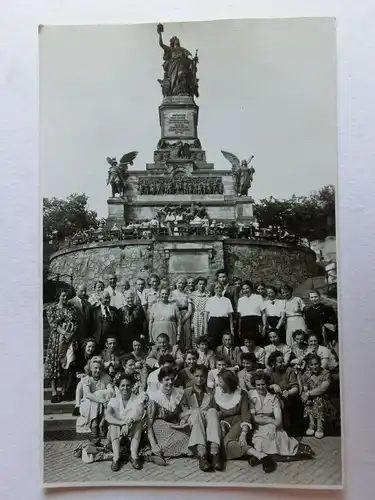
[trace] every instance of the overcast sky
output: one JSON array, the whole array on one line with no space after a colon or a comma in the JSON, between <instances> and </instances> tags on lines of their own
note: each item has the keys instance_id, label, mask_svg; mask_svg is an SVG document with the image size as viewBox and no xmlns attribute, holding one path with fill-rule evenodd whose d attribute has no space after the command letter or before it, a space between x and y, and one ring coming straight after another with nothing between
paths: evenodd
<instances>
[{"instance_id":1,"label":"overcast sky","mask_svg":"<svg viewBox=\"0 0 375 500\"><path fill-rule=\"evenodd\" d=\"M182 46L199 55L198 73L200 89L198 134L209 161L219 169L228 169L230 165L221 154L221 149L234 153L240 158L256 155L253 164L256 170L250 194L256 199L267 196L288 197L294 194L306 194L329 183L336 184L337 170L336 83L335 31L333 19L300 19L215 21L165 24L164 39L167 44L173 35L179 36ZM163 77L162 54L154 24L141 25L101 26L43 27L40 36L40 130L41 188L42 196L64 198L74 192L88 194L90 206L101 216L107 217L107 201L111 190L106 185L107 169L106 156L119 156L131 150L140 151L133 169L144 170L146 162L153 162L153 153L160 136L158 109L162 99L161 89L156 79Z\"/></svg>"}]
</instances>

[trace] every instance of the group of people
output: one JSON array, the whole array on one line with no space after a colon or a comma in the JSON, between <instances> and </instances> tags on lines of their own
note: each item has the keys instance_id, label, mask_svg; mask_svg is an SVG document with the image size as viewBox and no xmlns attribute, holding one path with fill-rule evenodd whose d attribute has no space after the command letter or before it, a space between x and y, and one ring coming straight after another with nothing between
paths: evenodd
<instances>
[{"instance_id":1,"label":"group of people","mask_svg":"<svg viewBox=\"0 0 375 500\"><path fill-rule=\"evenodd\" d=\"M193 217L186 215L186 210L178 207L167 211L162 215L157 215L150 220L139 222L130 222L126 225L120 227L115 224L109 229L103 226L96 229L81 230L60 242L58 235L52 240L57 248L66 245L70 247L94 242L123 240L124 239L152 239L154 234L171 236L192 235L219 235L237 239L263 239L276 242L308 245L308 243L297 236L275 226L261 227L257 222L245 224L237 222L227 223L209 219L204 211L196 213Z\"/></svg>"},{"instance_id":2,"label":"group of people","mask_svg":"<svg viewBox=\"0 0 375 500\"><path fill-rule=\"evenodd\" d=\"M89 297L85 285L78 286L76 297L69 299L66 292L61 292L58 303L46 309L50 332L45 364L45 377L51 380L52 402L75 398L76 404L73 414L77 416L77 432L90 432L90 442L97 447L106 436L112 452L112 471L118 471L125 456L136 470L149 461L165 466L169 458L197 455L201 471L223 470L225 461L247 456L250 466L261 465L266 473L274 471L278 457L287 460L309 459L314 457L313 449L295 439L306 417L303 432L318 439L323 439L326 423L337 418L337 409L331 399L339 394L339 368L337 318L334 310L322 302L318 291L310 291L311 306L307 308L301 298L294 296L290 286L282 286L278 297L276 288L260 283L254 288L251 282L234 279L231 286L225 270L219 270L211 291L207 290L207 278L179 279L172 290L155 275L150 276L148 289L143 279L137 279L133 290L126 279L118 288L116 275L110 276L108 288L99 280Z\"/></svg>"}]
</instances>

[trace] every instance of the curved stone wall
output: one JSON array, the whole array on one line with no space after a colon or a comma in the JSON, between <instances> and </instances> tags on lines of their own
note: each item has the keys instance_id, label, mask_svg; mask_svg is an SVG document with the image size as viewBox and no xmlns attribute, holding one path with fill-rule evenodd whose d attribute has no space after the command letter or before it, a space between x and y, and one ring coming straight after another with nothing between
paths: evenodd
<instances>
[{"instance_id":1,"label":"curved stone wall","mask_svg":"<svg viewBox=\"0 0 375 500\"><path fill-rule=\"evenodd\" d=\"M120 280L127 279L133 284L138 276L147 280L153 272L173 282L180 276L197 276L203 273L212 284L218 269L225 267L230 277L236 276L256 282L261 280L277 285L285 282L296 285L319 273L315 258L315 253L304 247L288 244L276 243L260 240L233 240L220 237L189 237L165 237L153 240L130 240L87 244L61 250L53 254L50 259L50 269L51 273L60 275L60 280L70 284L70 276L73 276L73 287L82 281L87 285L89 293L93 290L95 281L99 279L107 283L109 274L116 273ZM176 265L179 255L194 267L185 271Z\"/></svg>"}]
</instances>

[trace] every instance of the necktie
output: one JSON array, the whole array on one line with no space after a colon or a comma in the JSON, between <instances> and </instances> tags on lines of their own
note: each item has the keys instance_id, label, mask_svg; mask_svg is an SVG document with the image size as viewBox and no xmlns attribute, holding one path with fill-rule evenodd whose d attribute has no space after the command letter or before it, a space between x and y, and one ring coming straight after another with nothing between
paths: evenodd
<instances>
[{"instance_id":1,"label":"necktie","mask_svg":"<svg viewBox=\"0 0 375 500\"><path fill-rule=\"evenodd\" d=\"M82 300L81 304L82 302L82 309L84 316L85 314L86 309L84 301Z\"/></svg>"},{"instance_id":2,"label":"necktie","mask_svg":"<svg viewBox=\"0 0 375 500\"><path fill-rule=\"evenodd\" d=\"M106 307L105 305L105 320L108 322L112 321L111 320L111 316L110 312L107 305Z\"/></svg>"}]
</instances>

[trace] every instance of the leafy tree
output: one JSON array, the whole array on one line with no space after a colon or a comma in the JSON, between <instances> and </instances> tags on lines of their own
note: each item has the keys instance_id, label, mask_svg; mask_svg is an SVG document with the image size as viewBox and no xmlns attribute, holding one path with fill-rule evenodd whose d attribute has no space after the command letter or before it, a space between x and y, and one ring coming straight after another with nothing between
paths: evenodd
<instances>
[{"instance_id":1,"label":"leafy tree","mask_svg":"<svg viewBox=\"0 0 375 500\"><path fill-rule=\"evenodd\" d=\"M74 193L69 196L66 200L53 197L53 198L43 198L43 237L44 241L49 241L55 233L60 239L79 230L85 230L98 227L99 222L97 218L97 212L88 209L87 203L88 199L87 195Z\"/></svg>"},{"instance_id":2,"label":"leafy tree","mask_svg":"<svg viewBox=\"0 0 375 500\"><path fill-rule=\"evenodd\" d=\"M285 230L302 238L306 238L310 241L317 239L324 239L326 236L335 234L335 189L333 185L327 185L318 191L312 193L308 196L298 196L294 195L289 199L284 199L280 200L272 197L262 199L254 205L254 214L261 226L270 226L268 225L280 226Z\"/></svg>"}]
</instances>

